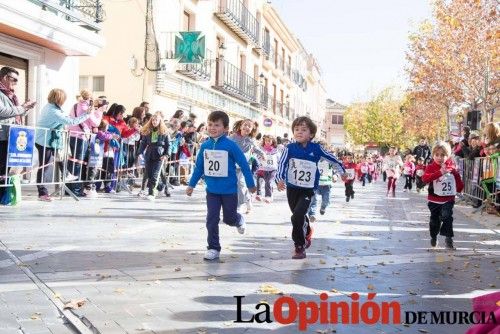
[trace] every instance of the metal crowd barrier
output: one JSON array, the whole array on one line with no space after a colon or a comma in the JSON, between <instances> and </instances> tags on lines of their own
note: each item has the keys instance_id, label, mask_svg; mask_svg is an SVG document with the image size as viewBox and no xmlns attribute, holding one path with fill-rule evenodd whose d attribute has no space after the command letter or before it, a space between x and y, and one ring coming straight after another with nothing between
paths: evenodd
<instances>
[{"instance_id":1,"label":"metal crowd barrier","mask_svg":"<svg viewBox=\"0 0 500 334\"><path fill-rule=\"evenodd\" d=\"M478 208L474 211L481 211L489 206L500 208L500 169L497 167L495 171L495 164L490 157L481 157L483 158L467 159L457 159L457 166L464 183L464 189L463 193L466 201L472 204L477 204ZM500 159L497 158L496 167L500 163Z\"/></svg>"},{"instance_id":2,"label":"metal crowd barrier","mask_svg":"<svg viewBox=\"0 0 500 334\"><path fill-rule=\"evenodd\" d=\"M95 134L86 134L78 131L58 130L12 125L9 139L7 161L5 170L0 172L0 187L10 187L7 176L18 175L22 178L21 187L32 186L54 187L56 193L60 193L61 198L66 193L78 200L75 189L79 191L103 188L108 192L118 192L124 190L132 194L132 188L139 185L143 181L145 172L144 161L137 157L140 136L134 135L129 138L120 138L116 135L111 141L104 141ZM168 185L170 179L189 180L193 170L194 157L187 159L166 161L163 165L162 176ZM35 143L36 138L43 142L48 143L58 137L59 149L49 148Z\"/></svg>"}]
</instances>

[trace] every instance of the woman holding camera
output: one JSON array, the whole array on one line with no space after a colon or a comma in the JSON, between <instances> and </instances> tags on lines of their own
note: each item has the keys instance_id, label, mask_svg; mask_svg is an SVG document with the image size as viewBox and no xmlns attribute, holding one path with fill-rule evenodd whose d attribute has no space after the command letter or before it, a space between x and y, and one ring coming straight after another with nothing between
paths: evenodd
<instances>
[{"instance_id":1,"label":"woman holding camera","mask_svg":"<svg viewBox=\"0 0 500 334\"><path fill-rule=\"evenodd\" d=\"M42 110L36 126L37 126L35 145L38 151L38 155L39 167L37 173L37 184L39 199L43 201L52 201L45 186L40 184L43 182L49 163L53 156L55 160L55 155L58 150L65 148L65 138L63 130L65 125L75 125L80 124L89 119L92 108L88 108L84 114L74 118L69 116L69 113L60 109L65 102L67 97L65 92L61 89L51 89L47 99L48 103ZM78 178L69 173L64 177L65 181L72 181ZM62 173L63 170L63 163L58 160L57 165Z\"/></svg>"}]
</instances>

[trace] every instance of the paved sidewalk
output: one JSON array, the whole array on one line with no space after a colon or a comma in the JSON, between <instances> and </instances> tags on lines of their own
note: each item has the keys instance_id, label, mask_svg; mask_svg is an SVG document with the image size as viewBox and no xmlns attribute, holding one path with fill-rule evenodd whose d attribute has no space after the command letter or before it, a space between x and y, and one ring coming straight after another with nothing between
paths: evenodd
<instances>
[{"instance_id":1,"label":"paved sidewalk","mask_svg":"<svg viewBox=\"0 0 500 334\"><path fill-rule=\"evenodd\" d=\"M330 302L350 302L349 293L360 292L362 304L369 292L377 292L376 301L398 301L403 311L471 311L471 297L498 290L500 284L498 268L500 238L498 225L485 226L457 209L455 215L456 251L448 251L441 247L429 249L427 202L423 194L399 192L396 198L386 198L383 182L363 187L355 183L356 199L346 204L343 194L343 185L337 183L332 190L332 203L325 216L318 216L312 245L305 260L291 260L292 250L290 215L283 193L278 193L273 204L256 203L253 212L247 216L247 235L241 235L232 227L221 225L222 260L213 264L202 260L206 242L204 193L200 187L191 199L182 194L183 189L177 187L171 198L160 198L154 203L123 194L76 202L68 198L48 204L28 199L18 207L0 207L0 240L5 248L0 248L0 333L73 333L75 319L69 319L60 312L61 302L82 298L86 299L85 305L74 311L80 326L84 324L97 333L298 333L297 324L283 325L276 323L236 323L236 295L243 295L242 318L248 320L256 312L255 305L260 302L272 303L284 293L300 301L319 301L319 293L328 292ZM308 327L307 333L428 333L463 333L468 325L353 325L339 324L323 325L318 323Z\"/></svg>"}]
</instances>

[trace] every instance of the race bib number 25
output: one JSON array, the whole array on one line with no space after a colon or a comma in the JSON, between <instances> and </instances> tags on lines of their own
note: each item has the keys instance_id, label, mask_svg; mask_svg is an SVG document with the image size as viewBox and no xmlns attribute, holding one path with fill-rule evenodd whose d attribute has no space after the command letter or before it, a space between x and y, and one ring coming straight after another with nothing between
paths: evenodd
<instances>
[{"instance_id":1,"label":"race bib number 25","mask_svg":"<svg viewBox=\"0 0 500 334\"><path fill-rule=\"evenodd\" d=\"M456 184L454 176L451 174L447 174L442 176L438 179L433 181L434 193L438 196L452 196L456 195Z\"/></svg>"}]
</instances>

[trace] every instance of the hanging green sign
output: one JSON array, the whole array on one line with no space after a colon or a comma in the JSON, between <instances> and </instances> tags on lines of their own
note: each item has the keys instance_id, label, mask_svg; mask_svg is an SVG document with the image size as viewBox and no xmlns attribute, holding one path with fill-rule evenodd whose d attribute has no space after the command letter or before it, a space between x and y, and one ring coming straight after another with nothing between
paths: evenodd
<instances>
[{"instance_id":1,"label":"hanging green sign","mask_svg":"<svg viewBox=\"0 0 500 334\"><path fill-rule=\"evenodd\" d=\"M180 36L175 36L175 58L179 59L179 63L201 63L205 56L205 36L200 36L202 32L196 31L188 32L179 32Z\"/></svg>"}]
</instances>

